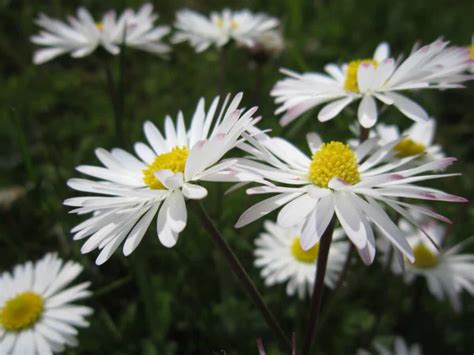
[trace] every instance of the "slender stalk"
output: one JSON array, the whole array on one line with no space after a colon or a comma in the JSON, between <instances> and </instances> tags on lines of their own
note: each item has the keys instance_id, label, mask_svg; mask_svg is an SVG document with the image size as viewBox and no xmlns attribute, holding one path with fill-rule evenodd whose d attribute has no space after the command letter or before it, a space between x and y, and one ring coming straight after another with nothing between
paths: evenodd
<instances>
[{"instance_id":1,"label":"slender stalk","mask_svg":"<svg viewBox=\"0 0 474 355\"><path fill-rule=\"evenodd\" d=\"M319 313L321 304L324 286L324 281L330 247L332 240L335 220L333 218L323 234L321 239L317 261L316 274L311 302L310 317L308 324L303 345L303 355L309 355L311 352L311 348L315 338L316 333L315 331L319 317Z\"/></svg>"},{"instance_id":2,"label":"slender stalk","mask_svg":"<svg viewBox=\"0 0 474 355\"><path fill-rule=\"evenodd\" d=\"M260 107L261 97L262 88L263 84L263 79L264 63L260 60L256 60L255 63L255 77L254 98L254 102L256 106Z\"/></svg>"},{"instance_id":3,"label":"slender stalk","mask_svg":"<svg viewBox=\"0 0 474 355\"><path fill-rule=\"evenodd\" d=\"M201 204L195 202L194 209L200 218L204 228L208 231L209 235L216 245L228 263L232 271L236 275L249 296L262 315L265 321L280 341L289 349L291 349L291 345L290 341L272 313L264 302L262 297L233 251L223 238L211 219Z\"/></svg>"},{"instance_id":4,"label":"slender stalk","mask_svg":"<svg viewBox=\"0 0 474 355\"><path fill-rule=\"evenodd\" d=\"M219 54L218 77L217 89L220 97L223 98L225 94L225 90L226 58L227 46L220 47Z\"/></svg>"}]
</instances>

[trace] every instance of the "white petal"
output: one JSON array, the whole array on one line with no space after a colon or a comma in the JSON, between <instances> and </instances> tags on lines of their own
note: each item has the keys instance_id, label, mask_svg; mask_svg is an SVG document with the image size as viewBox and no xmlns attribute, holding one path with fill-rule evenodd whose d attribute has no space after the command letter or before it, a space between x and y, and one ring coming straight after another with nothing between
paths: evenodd
<instances>
[{"instance_id":1,"label":"white petal","mask_svg":"<svg viewBox=\"0 0 474 355\"><path fill-rule=\"evenodd\" d=\"M370 128L376 124L377 120L377 109L375 101L373 97L366 94L362 99L358 109L358 119L361 125L365 128Z\"/></svg>"},{"instance_id":2,"label":"white petal","mask_svg":"<svg viewBox=\"0 0 474 355\"><path fill-rule=\"evenodd\" d=\"M353 98L351 97L344 97L344 98L334 101L324 106L321 110L318 115L318 119L320 122L324 122L329 120L333 118L338 114L348 105L352 102Z\"/></svg>"}]
</instances>

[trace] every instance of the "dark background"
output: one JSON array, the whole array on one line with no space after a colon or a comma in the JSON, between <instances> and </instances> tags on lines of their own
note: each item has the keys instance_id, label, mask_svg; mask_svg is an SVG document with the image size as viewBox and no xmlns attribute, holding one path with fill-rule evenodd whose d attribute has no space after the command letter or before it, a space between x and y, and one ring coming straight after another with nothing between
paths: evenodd
<instances>
[{"instance_id":1,"label":"dark background","mask_svg":"<svg viewBox=\"0 0 474 355\"><path fill-rule=\"evenodd\" d=\"M33 46L28 38L38 30L32 21L40 11L59 19L75 12L77 5L86 6L96 18L109 9L123 10L126 6L139 7L142 1L38 1L0 0L0 187L18 195L18 200L0 209L0 271L7 270L17 263L39 258L49 251L58 251L62 257L77 260L86 267L81 279L91 279L94 296L85 302L95 309L90 328L80 331L80 346L67 354L209 354L223 350L230 354L257 354L255 338L263 338L268 354L283 354L256 310L246 296L194 216L174 249L162 248L152 227L136 251L126 259L119 250L103 267L94 266L95 254L80 255L80 243L71 241L69 230L83 218L69 215L61 201L76 194L64 185L67 179L78 175L73 168L80 164L98 164L92 152L98 146L109 149L115 146L112 109L106 88L104 69L106 61L117 71L118 58L98 51L82 60L64 56L40 66L32 65ZM326 62L341 62L371 56L379 41L388 40L394 54L407 53L416 41L430 42L441 36L460 46L471 44L473 1L408 1L356 0L310 1L295 0L221 1L179 1L155 1L155 8L160 15L159 24L172 24L176 10L186 6L206 13L228 6L234 9L247 8L280 17L287 47L282 56L269 62L262 70L262 92L255 94L257 68L245 52L233 47L228 50L225 89L230 92L245 91L244 105L251 107L259 96L261 127L268 127L302 147L306 146L304 136L309 129L315 130L325 138L344 140L352 136L347 126L354 121L354 114L347 110L338 118L323 125L315 120L315 111L310 112L288 127L280 128L273 113L275 106L268 94L274 83L283 76L277 70L281 66L301 71L321 70ZM349 287L329 311L323 306L323 322L317 339L320 354L350 354L374 340L389 341L394 334L402 335L411 343L420 342L425 354L471 354L474 348L473 327L474 303L465 293L463 312L455 314L448 303L435 300L422 282L409 288L398 278L382 270L377 262L366 268L358 259L349 273ZM127 150L132 148L131 142L143 139L142 124L148 118L161 127L166 113L175 117L180 109L188 120L201 96L209 102L217 94L218 54L214 48L198 55L186 44L176 45L170 60L165 61L138 50L127 50L125 72ZM474 170L472 83L466 90L419 92L415 97L438 121L438 141L447 153L460 159L452 170L462 172L463 176L438 182L435 186L466 197L472 197ZM222 189L211 188L211 195L203 202L241 259L286 330L300 331L306 320L309 302L286 297L284 286L265 288L253 263L253 241L261 229L261 221L237 231L232 227L243 210L256 200L240 191L222 199ZM440 204L435 207L456 222L449 230L448 245L472 235L474 211L471 205ZM380 119L407 128L412 122L390 108Z\"/></svg>"}]
</instances>

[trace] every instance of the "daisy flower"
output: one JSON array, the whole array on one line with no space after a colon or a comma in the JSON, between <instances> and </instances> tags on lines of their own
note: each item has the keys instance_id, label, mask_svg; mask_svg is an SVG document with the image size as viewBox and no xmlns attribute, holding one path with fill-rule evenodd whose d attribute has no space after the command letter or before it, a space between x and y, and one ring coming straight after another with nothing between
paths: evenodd
<instances>
[{"instance_id":1,"label":"daisy flower","mask_svg":"<svg viewBox=\"0 0 474 355\"><path fill-rule=\"evenodd\" d=\"M123 253L128 256L137 247L155 215L158 214L157 223L157 232L160 242L168 248L176 244L179 234L186 226L187 220L186 199L198 200L207 196L207 190L199 185L199 181L240 181L244 179L255 179L255 176L236 171L231 168L237 161L230 159L221 161L224 155L240 142L241 134L255 124L259 119L252 117L257 108L246 111L238 109L243 95L238 93L229 103L229 95L225 100L218 114L219 97L215 98L206 113L204 99L200 100L194 113L190 127L186 129L183 114L179 113L175 123L169 116L165 118L164 137L152 122L144 123L144 132L149 144L136 143L134 148L138 158L122 149L116 148L110 151L100 148L96 150L96 156L104 166L78 166L77 171L100 180L70 179L67 184L73 189L95 195L68 199L63 203L76 208L70 212L79 214L94 213L90 218L76 226L72 231L75 240L88 238L80 251L87 253L97 248L102 249L95 263L101 264L106 261L124 240Z\"/></svg>"},{"instance_id":2,"label":"daisy flower","mask_svg":"<svg viewBox=\"0 0 474 355\"><path fill-rule=\"evenodd\" d=\"M407 215L407 210L415 209L434 218L447 221L448 219L436 213L399 200L401 198L457 202L466 202L464 198L445 193L439 190L415 185L414 182L457 175L453 174L431 175L426 172L451 165L457 159L447 158L406 169L404 165L412 161L416 157L409 157L389 162L384 161L399 140L379 147L376 139L369 139L363 143L353 152L346 143L333 141L324 144L316 133L306 135L312 156L308 157L292 144L280 138L271 138L264 134L253 133L255 138L248 137L250 144L242 143L241 148L251 154L251 158L242 158L239 162L239 168L259 174L267 181L260 186L248 189L247 194L275 194L245 211L237 222L236 227L240 228L281 207L277 221L280 226L287 227L303 224L301 235L301 246L305 251L317 244L335 214L346 234L358 250L361 257L366 264L372 263L375 255L375 243L372 225L377 226L384 236L411 261L414 261L414 255L403 233L386 213L383 205L390 207L403 216Z\"/></svg>"},{"instance_id":3,"label":"daisy flower","mask_svg":"<svg viewBox=\"0 0 474 355\"><path fill-rule=\"evenodd\" d=\"M474 295L474 254L461 254L461 251L468 242L472 241L472 237L462 242L448 248L436 249L426 237L427 233L438 245L442 246L446 235L446 228L442 225L417 214L412 213L411 217L420 224L421 230L414 228L406 219L401 219L399 223L399 227L404 233L414 253L415 258L414 262L409 262L405 260L404 271L394 259L391 266L394 273L403 275L405 281L410 284L418 277L425 278L430 292L439 300L449 299L455 311L461 311L461 303L460 296L462 291L466 290L471 296ZM387 256L390 247L381 242L380 248Z\"/></svg>"},{"instance_id":4,"label":"daisy flower","mask_svg":"<svg viewBox=\"0 0 474 355\"><path fill-rule=\"evenodd\" d=\"M376 350L375 353L360 349L357 351L357 355L369 355L373 354L382 355L422 355L421 348L419 344L408 345L406 341L402 338L397 336L393 343L393 349L387 347L377 342L374 342L373 346Z\"/></svg>"},{"instance_id":5,"label":"daisy flower","mask_svg":"<svg viewBox=\"0 0 474 355\"><path fill-rule=\"evenodd\" d=\"M278 82L272 90L271 95L275 97L275 102L280 105L275 114L285 113L281 119L280 124L286 125L308 110L322 104L327 104L319 111L318 118L321 122L330 120L340 113L343 109L354 101L361 99L358 109L358 120L363 127L370 128L377 122L378 112L375 98L387 105L393 105L409 118L416 121L428 120L428 115L422 107L407 97L399 93L401 91L432 88L443 89L462 87L461 83L473 77L464 73L469 67L473 61L469 56L469 52L466 48L454 47L449 47L446 41L438 40L432 43L412 52L407 58L399 63L389 56L389 46L385 43L380 44L375 51L373 58L355 60L341 66L334 64L329 64L324 67L327 74L317 73L307 73L301 74L285 69L281 71L289 77Z\"/></svg>"},{"instance_id":6,"label":"daisy flower","mask_svg":"<svg viewBox=\"0 0 474 355\"><path fill-rule=\"evenodd\" d=\"M207 17L197 12L188 9L184 9L177 12L176 17L175 26L177 30L172 40L175 43L189 41L197 52L202 52L214 45L219 48L224 46L232 40L247 47L252 47L263 34L275 28L279 25L278 19L259 13L255 14L246 9L237 11L233 11L229 9L225 9L220 12L213 12Z\"/></svg>"},{"instance_id":7,"label":"daisy flower","mask_svg":"<svg viewBox=\"0 0 474 355\"><path fill-rule=\"evenodd\" d=\"M401 141L394 147L392 152L395 158L402 158L412 156L419 156L415 162L421 161L426 162L435 161L444 158L445 156L440 145L434 144L434 140L436 131L436 120L431 118L426 121L415 122L406 130L401 132L398 126L394 125L388 125L381 123L377 124L370 132L370 137L375 137L379 138L379 144L384 145L396 140ZM356 147L360 141L354 139L349 141L350 146Z\"/></svg>"},{"instance_id":8,"label":"daisy flower","mask_svg":"<svg viewBox=\"0 0 474 355\"><path fill-rule=\"evenodd\" d=\"M116 55L120 52L120 45L125 45L143 50L159 55L163 55L169 52L170 47L161 42L162 37L170 32L170 28L166 26L155 27L154 22L159 16L153 13L153 8L151 4L145 4L136 12L130 9L125 10L118 20L114 11L110 11L103 15L101 19L96 22L87 9L81 7L77 11L77 15L68 17L68 22L53 19L43 14L39 15L36 24L43 29L38 34L31 37L31 41L42 47L34 53L33 62L38 65L53 59L58 56L69 53L74 58L84 57L94 52L97 47L101 46L111 54Z\"/></svg>"},{"instance_id":9,"label":"daisy flower","mask_svg":"<svg viewBox=\"0 0 474 355\"><path fill-rule=\"evenodd\" d=\"M80 264L70 261L65 262L51 252L36 262L29 262L15 266L13 273L3 272L0 277L0 353L7 355L20 354L24 355L47 354L63 352L66 346L77 346L77 327L86 327L90 324L84 319L94 311L90 308L73 304L72 302L88 297L92 294L88 289L90 282L85 282L69 287L70 283L80 274L83 268Z\"/></svg>"},{"instance_id":10,"label":"daisy flower","mask_svg":"<svg viewBox=\"0 0 474 355\"><path fill-rule=\"evenodd\" d=\"M254 253L256 258L254 263L256 267L262 268L261 275L265 280L266 286L271 286L275 284L287 282L286 293L291 296L297 293L300 299L311 294L315 276L315 268L319 250L319 242L307 250L302 250L300 242L301 226L285 228L271 221L267 220L264 223L265 232L261 233L255 242L256 248ZM343 268L349 247L349 243L343 239L343 230L339 228L334 231L333 243L330 249L325 282L328 287L333 288L339 278L339 275Z\"/></svg>"}]
</instances>

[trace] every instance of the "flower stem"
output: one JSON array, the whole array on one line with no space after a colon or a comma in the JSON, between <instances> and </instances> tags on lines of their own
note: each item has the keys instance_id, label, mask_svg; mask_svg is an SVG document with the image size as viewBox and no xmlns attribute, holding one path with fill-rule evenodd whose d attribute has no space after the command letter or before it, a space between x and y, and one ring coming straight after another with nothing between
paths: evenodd
<instances>
[{"instance_id":1,"label":"flower stem","mask_svg":"<svg viewBox=\"0 0 474 355\"><path fill-rule=\"evenodd\" d=\"M316 276L313 289L310 312L310 318L307 327L303 347L302 355L309 355L311 352L311 348L315 338L316 333L315 331L319 317L320 306L321 304L324 286L324 282L329 252L332 240L335 220L333 218L326 229L321 238L318 257L317 259Z\"/></svg>"},{"instance_id":2,"label":"flower stem","mask_svg":"<svg viewBox=\"0 0 474 355\"><path fill-rule=\"evenodd\" d=\"M218 88L218 93L222 101L225 95L225 90L226 58L227 46L224 46L220 48L219 53L218 77L218 82L217 84Z\"/></svg>"},{"instance_id":3,"label":"flower stem","mask_svg":"<svg viewBox=\"0 0 474 355\"><path fill-rule=\"evenodd\" d=\"M262 315L265 321L274 333L287 348L291 350L291 345L290 341L272 313L264 302L262 297L233 251L223 238L211 219L201 204L195 202L194 207L202 222L204 227L208 232L210 236L220 251L227 261L234 274L236 275L249 296Z\"/></svg>"}]
</instances>

